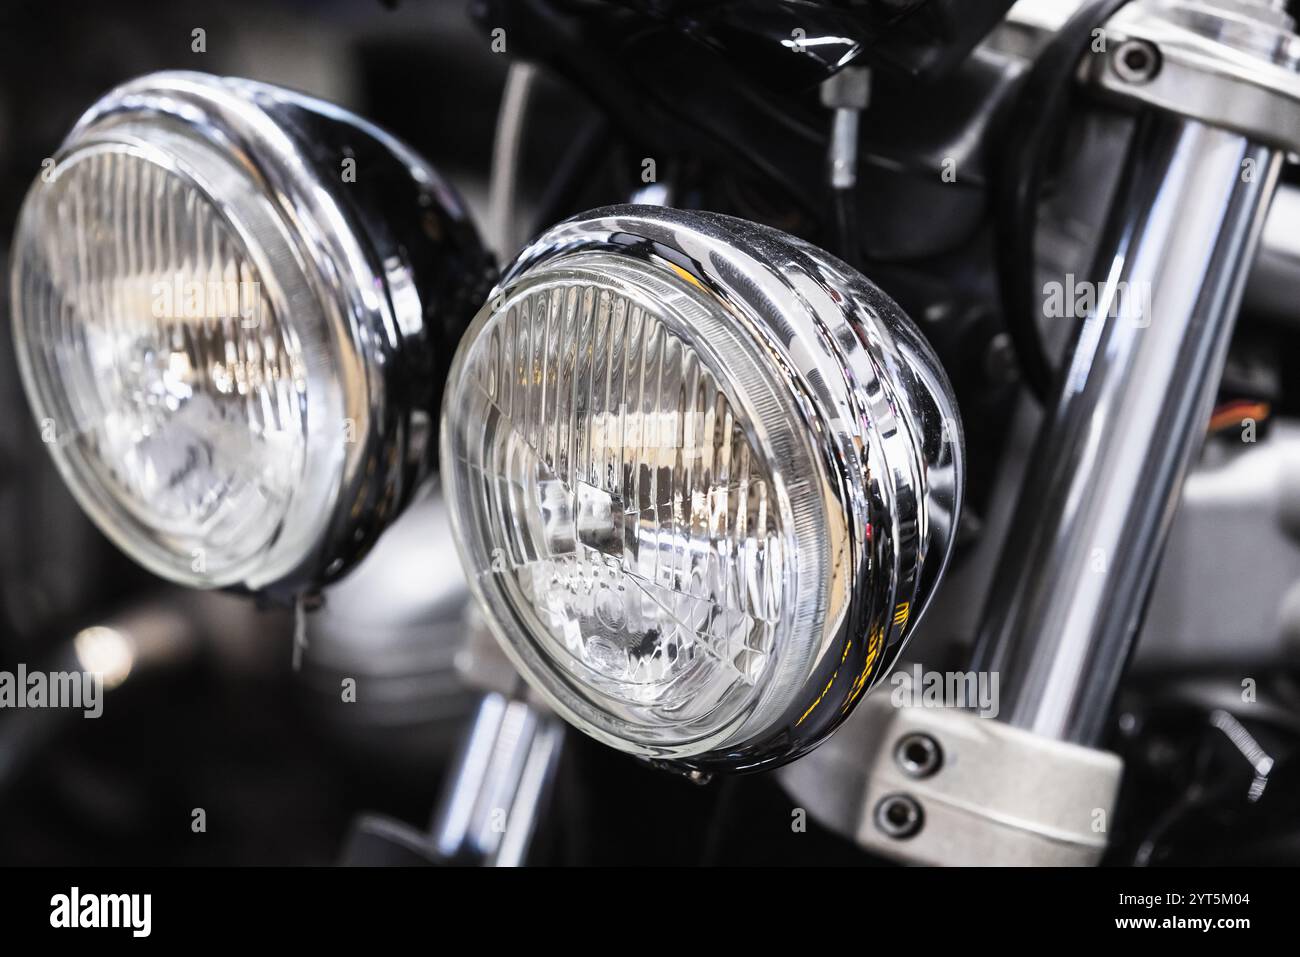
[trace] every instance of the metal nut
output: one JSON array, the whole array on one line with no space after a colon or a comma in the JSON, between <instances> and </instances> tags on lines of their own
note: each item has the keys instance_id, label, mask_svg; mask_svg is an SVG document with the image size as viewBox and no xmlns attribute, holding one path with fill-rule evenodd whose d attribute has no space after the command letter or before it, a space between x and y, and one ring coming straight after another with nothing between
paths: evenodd
<instances>
[{"instance_id":1,"label":"metal nut","mask_svg":"<svg viewBox=\"0 0 1300 957\"><path fill-rule=\"evenodd\" d=\"M892 794L884 797L878 802L874 814L876 828L887 836L897 840L903 840L913 837L921 830L924 822L924 813L919 803L907 794Z\"/></svg>"},{"instance_id":2,"label":"metal nut","mask_svg":"<svg viewBox=\"0 0 1300 957\"><path fill-rule=\"evenodd\" d=\"M903 771L912 778L921 779L929 777L937 772L943 763L943 752L938 742L930 735L918 732L913 732L903 736L895 747L895 760Z\"/></svg>"},{"instance_id":3,"label":"metal nut","mask_svg":"<svg viewBox=\"0 0 1300 957\"><path fill-rule=\"evenodd\" d=\"M1161 65L1161 59L1159 51L1155 45L1148 41L1139 39L1131 39L1125 41L1116 49L1111 62L1116 75L1127 83L1146 83L1153 79L1159 72Z\"/></svg>"}]
</instances>

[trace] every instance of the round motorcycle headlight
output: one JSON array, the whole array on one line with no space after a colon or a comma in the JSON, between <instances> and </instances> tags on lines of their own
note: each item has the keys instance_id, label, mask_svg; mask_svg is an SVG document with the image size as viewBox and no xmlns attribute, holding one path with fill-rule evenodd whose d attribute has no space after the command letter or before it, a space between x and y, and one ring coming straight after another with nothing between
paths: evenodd
<instances>
[{"instance_id":1,"label":"round motorcycle headlight","mask_svg":"<svg viewBox=\"0 0 1300 957\"><path fill-rule=\"evenodd\" d=\"M363 552L429 466L442 334L461 330L485 290L488 259L455 196L429 167L386 134L326 104L265 85L194 74L158 74L110 92L84 116L27 194L12 248L12 318L21 374L42 433L75 497L110 538L153 572L188 585L297 589L333 578Z\"/></svg>"},{"instance_id":2,"label":"round motorcycle headlight","mask_svg":"<svg viewBox=\"0 0 1300 957\"><path fill-rule=\"evenodd\" d=\"M897 307L860 275L813 247L768 229L720 216L641 206L598 210L554 228L526 249L473 322L455 358L443 406L444 479L462 555L477 597L508 655L558 712L584 731L622 750L699 769L750 769L796 757L830 732L896 656L928 600L951 543L962 485L960 431L947 383L934 356Z\"/></svg>"}]
</instances>

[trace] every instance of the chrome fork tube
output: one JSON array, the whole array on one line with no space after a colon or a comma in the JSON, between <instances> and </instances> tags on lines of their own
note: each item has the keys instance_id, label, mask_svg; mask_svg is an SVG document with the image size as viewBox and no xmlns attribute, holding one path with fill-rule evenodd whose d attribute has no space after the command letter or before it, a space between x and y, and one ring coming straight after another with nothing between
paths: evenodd
<instances>
[{"instance_id":1,"label":"chrome fork tube","mask_svg":"<svg viewBox=\"0 0 1300 957\"><path fill-rule=\"evenodd\" d=\"M1276 183L1282 154L1231 132L1158 111L1141 117L1100 250L1096 305L1081 325L1056 405L1048 410L1024 484L1017 518L1004 549L976 644L973 668L1000 673L1002 720L1047 737L1093 747L1101 741L1117 686L1139 626L1188 465L1202 442L1246 280Z\"/></svg>"},{"instance_id":2,"label":"chrome fork tube","mask_svg":"<svg viewBox=\"0 0 1300 957\"><path fill-rule=\"evenodd\" d=\"M546 808L562 745L563 727L554 716L539 711L526 703L494 692L484 695L469 735L432 823L433 841L440 857L447 862L485 866L518 866L524 863L537 825Z\"/></svg>"}]
</instances>

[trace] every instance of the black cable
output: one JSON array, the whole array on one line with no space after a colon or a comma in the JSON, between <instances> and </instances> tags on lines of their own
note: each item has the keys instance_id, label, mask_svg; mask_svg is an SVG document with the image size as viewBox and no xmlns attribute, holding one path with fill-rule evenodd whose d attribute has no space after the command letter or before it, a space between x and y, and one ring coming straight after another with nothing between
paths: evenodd
<instances>
[{"instance_id":1,"label":"black cable","mask_svg":"<svg viewBox=\"0 0 1300 957\"><path fill-rule=\"evenodd\" d=\"M596 113L587 118L573 137L540 199L531 237L578 211L578 200L607 159L613 132L604 113Z\"/></svg>"},{"instance_id":2,"label":"black cable","mask_svg":"<svg viewBox=\"0 0 1300 957\"><path fill-rule=\"evenodd\" d=\"M1045 46L1019 81L1019 90L1004 119L1000 171L994 185L996 252L999 281L1005 321L1027 386L1041 401L1048 397L1056 384L1057 374L1043 344L1035 307L1036 273L1035 238L1039 197L1049 149L1060 142L1070 117L1075 74L1080 61L1094 41L1093 31L1102 26L1129 0L1094 0L1078 10Z\"/></svg>"},{"instance_id":3,"label":"black cable","mask_svg":"<svg viewBox=\"0 0 1300 957\"><path fill-rule=\"evenodd\" d=\"M835 233L839 258L856 269L863 269L863 260L859 238L859 227L857 211L858 198L856 186L847 188L832 189L832 208L835 224Z\"/></svg>"}]
</instances>

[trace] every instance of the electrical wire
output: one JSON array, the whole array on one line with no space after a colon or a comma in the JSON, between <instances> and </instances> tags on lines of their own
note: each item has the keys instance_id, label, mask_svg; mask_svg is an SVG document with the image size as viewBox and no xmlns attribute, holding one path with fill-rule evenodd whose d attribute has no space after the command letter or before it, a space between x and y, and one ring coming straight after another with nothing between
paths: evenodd
<instances>
[{"instance_id":1,"label":"electrical wire","mask_svg":"<svg viewBox=\"0 0 1300 957\"><path fill-rule=\"evenodd\" d=\"M1211 435L1231 429L1240 429L1247 420L1259 423L1266 421L1271 416L1271 405L1267 401L1247 399L1240 399L1220 404L1214 409L1207 430Z\"/></svg>"},{"instance_id":2,"label":"electrical wire","mask_svg":"<svg viewBox=\"0 0 1300 957\"><path fill-rule=\"evenodd\" d=\"M1041 401L1049 397L1056 383L1057 373L1044 345L1035 307L1035 240L1039 199L1049 150L1060 141L1070 118L1076 68L1094 41L1094 31L1105 24L1128 0L1095 0L1078 9L1045 46L1021 78L1017 95L1004 119L1000 171L995 183L995 226L999 283L1005 320L1027 387Z\"/></svg>"}]
</instances>

